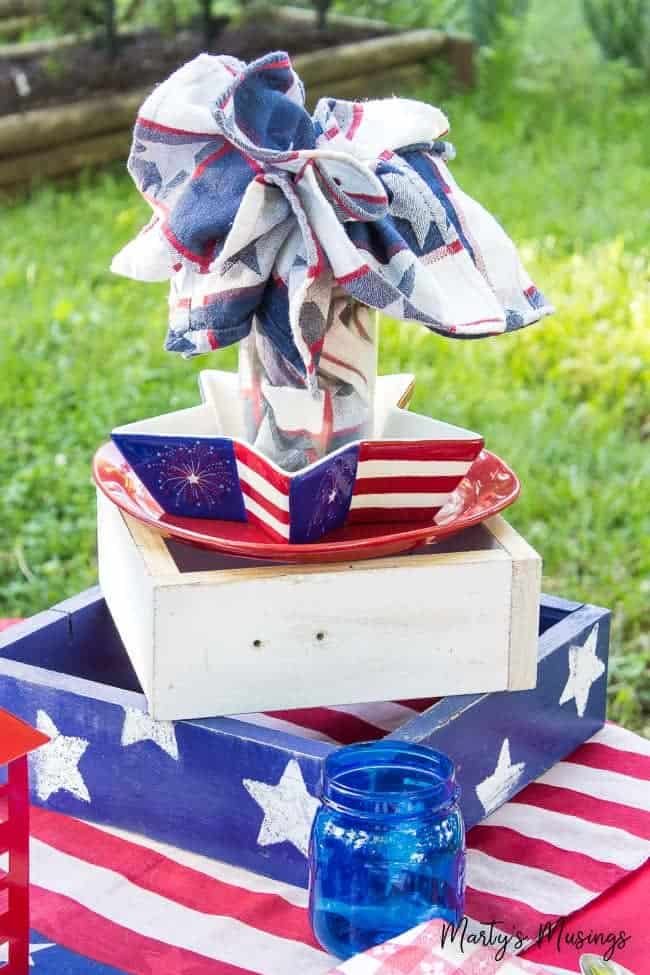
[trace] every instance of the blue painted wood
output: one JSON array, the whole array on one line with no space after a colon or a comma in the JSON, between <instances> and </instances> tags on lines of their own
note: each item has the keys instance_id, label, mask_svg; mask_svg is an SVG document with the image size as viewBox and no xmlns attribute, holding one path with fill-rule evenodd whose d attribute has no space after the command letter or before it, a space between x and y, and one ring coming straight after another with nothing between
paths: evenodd
<instances>
[{"instance_id":1,"label":"blue painted wood","mask_svg":"<svg viewBox=\"0 0 650 975\"><path fill-rule=\"evenodd\" d=\"M397 730L390 737L427 744L448 754L455 762L462 793L462 808L466 823L470 827L485 818L487 812L480 800L477 788L496 768L497 760L506 741L512 767L525 762L521 777L508 792L508 797L558 762L598 730L604 723L606 711L606 683L609 641L610 612L599 607L583 605L546 629L540 638L537 687L531 690L446 698L407 725ZM597 655L605 667L603 674L591 685L584 714L579 716L575 698L560 703L569 675L569 653L572 648L583 646L597 626ZM553 618L560 607L555 603L550 607Z\"/></svg>"},{"instance_id":2,"label":"blue painted wood","mask_svg":"<svg viewBox=\"0 0 650 975\"><path fill-rule=\"evenodd\" d=\"M67 788L56 788L37 766L32 777L33 801L55 810L139 832L294 884L307 884L304 841L295 809L303 808L303 820L314 810L308 796L317 792L322 763L332 746L249 724L231 717L164 723L152 722L146 714L146 703L98 589L81 594L6 632L0 640L0 704L27 720L63 736L62 743L78 753L78 778L67 778ZM559 702L568 679L570 648L583 646L598 625L597 654L607 664L610 613L604 609L543 597L540 618L539 678L536 690L446 698L396 732L393 737L428 743L449 753L457 762L467 823L478 822L486 813L477 786L491 778L507 738L512 767L524 766L498 801L503 801L587 739L604 722L606 678L603 674L591 687L583 716L579 716L575 699ZM282 815L268 818L254 796L257 782L277 787L275 794Z\"/></svg>"}]
</instances>

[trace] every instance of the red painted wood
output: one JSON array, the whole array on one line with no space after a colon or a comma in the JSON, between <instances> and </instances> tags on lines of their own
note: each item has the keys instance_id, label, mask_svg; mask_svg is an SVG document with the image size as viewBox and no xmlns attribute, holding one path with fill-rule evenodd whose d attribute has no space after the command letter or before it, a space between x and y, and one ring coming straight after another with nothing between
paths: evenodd
<instances>
[{"instance_id":1,"label":"red painted wood","mask_svg":"<svg viewBox=\"0 0 650 975\"><path fill-rule=\"evenodd\" d=\"M7 975L25 975L29 962L29 804L27 759L24 755L8 763L8 777L4 792L7 800L6 809L7 818L0 828L0 852L9 852L9 871L1 880L7 894L6 902L0 908L0 942L8 941L8 962L3 971Z\"/></svg>"},{"instance_id":2,"label":"red painted wood","mask_svg":"<svg viewBox=\"0 0 650 975\"><path fill-rule=\"evenodd\" d=\"M0 765L6 765L49 741L48 737L21 720L15 717L8 712L0 709Z\"/></svg>"}]
</instances>

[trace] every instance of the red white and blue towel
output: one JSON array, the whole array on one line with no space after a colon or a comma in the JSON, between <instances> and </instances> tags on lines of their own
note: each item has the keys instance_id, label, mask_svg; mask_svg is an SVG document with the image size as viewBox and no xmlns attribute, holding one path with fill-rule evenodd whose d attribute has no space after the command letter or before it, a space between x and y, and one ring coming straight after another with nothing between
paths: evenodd
<instances>
[{"instance_id":1,"label":"red white and blue towel","mask_svg":"<svg viewBox=\"0 0 650 975\"><path fill-rule=\"evenodd\" d=\"M324 975L336 963L315 944L308 925L306 891L141 837L34 808L32 822L32 924L31 953L34 975L113 975ZM636 875L650 855L650 742L610 724L570 756L469 833L467 910L470 932L494 930L492 951L475 956L491 967L459 968L453 961L460 948L455 943L447 960L438 958L438 946L428 961L420 956L412 975L451 975L455 972L493 973L510 971L493 960L505 936L509 953L522 949L517 933L534 942L543 927L567 916L566 929L555 928L529 955L549 970L578 971L572 944L597 900L605 891L612 890L608 916L591 921L592 941L582 949L604 955L608 945L592 943L598 932L625 932L632 937L613 956L624 964L650 949L643 910L650 894L650 873ZM310 733L344 741L357 736L342 715L341 730L309 720ZM376 719L368 705L364 731L394 723L396 713L389 705L379 705ZM621 896L619 912L615 893L627 882L637 887L634 896ZM556 944L564 938L571 962L565 964ZM347 974L372 975L366 961ZM647 966L634 969L635 975L648 972Z\"/></svg>"},{"instance_id":2,"label":"red white and blue towel","mask_svg":"<svg viewBox=\"0 0 650 975\"><path fill-rule=\"evenodd\" d=\"M377 309L394 318L419 322L444 336L473 338L522 328L553 311L523 269L516 248L493 217L458 187L446 163L454 151L444 139L449 122L436 107L398 98L364 103L322 99L311 116L305 109L303 87L285 52L275 52L247 65L231 57L203 54L174 73L145 100L137 119L129 162L130 173L154 212L151 222L113 260L114 271L141 280L171 280L168 349L190 356L246 340L245 368L248 394L260 393L248 417L255 441L278 462L301 467L296 448L327 453L321 442L327 429L334 444L361 438L368 422L374 365L374 337L363 307ZM290 419L280 417L288 397L280 390L290 390Z\"/></svg>"}]
</instances>

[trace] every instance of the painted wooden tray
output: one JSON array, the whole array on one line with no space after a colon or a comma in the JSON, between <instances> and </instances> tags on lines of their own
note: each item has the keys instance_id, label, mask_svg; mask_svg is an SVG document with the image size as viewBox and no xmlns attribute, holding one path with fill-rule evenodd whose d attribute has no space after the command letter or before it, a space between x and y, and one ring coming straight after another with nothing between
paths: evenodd
<instances>
[{"instance_id":1,"label":"painted wooden tray","mask_svg":"<svg viewBox=\"0 0 650 975\"><path fill-rule=\"evenodd\" d=\"M324 758L340 743L388 734L400 739L428 744L452 755L458 769L463 815L470 828L592 736L604 724L610 613L606 610L543 595L540 610L537 687L532 690L446 697L435 703L404 701L378 708L311 709L241 717L157 722L148 715L146 699L99 591L92 589L0 634L0 704L50 735L54 741L36 753L31 780L33 802L50 809L133 831L295 884L307 885L307 838Z\"/></svg>"},{"instance_id":2,"label":"painted wooden tray","mask_svg":"<svg viewBox=\"0 0 650 975\"><path fill-rule=\"evenodd\" d=\"M382 557L408 551L436 541L479 523L504 510L516 500L520 491L519 479L502 460L487 450L482 451L453 495L449 504L438 513L432 521L413 527L412 523L396 521L373 524L350 524L328 534L327 539L315 543L298 545L271 540L266 532L250 522L226 521L190 518L165 514L140 481L115 445L109 442L98 449L94 459L93 475L100 490L123 511L167 537L228 554L281 562L332 562Z\"/></svg>"}]
</instances>

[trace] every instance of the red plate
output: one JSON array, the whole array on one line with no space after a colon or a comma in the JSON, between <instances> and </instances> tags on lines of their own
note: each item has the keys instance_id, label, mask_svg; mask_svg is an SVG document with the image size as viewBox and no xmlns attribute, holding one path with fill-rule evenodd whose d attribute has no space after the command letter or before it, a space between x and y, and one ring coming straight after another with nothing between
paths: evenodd
<instances>
[{"instance_id":1,"label":"red plate","mask_svg":"<svg viewBox=\"0 0 650 975\"><path fill-rule=\"evenodd\" d=\"M108 442L97 450L93 465L93 476L101 491L124 512L165 536L203 548L233 555L288 563L330 562L376 558L405 552L448 536L481 522L503 510L516 500L520 491L520 484L516 475L499 457L483 449L454 495L455 503L442 524L433 522L419 525L404 522L350 525L329 533L326 540L308 544L279 543L271 540L262 530L249 523L167 516L137 478L114 444Z\"/></svg>"}]
</instances>

